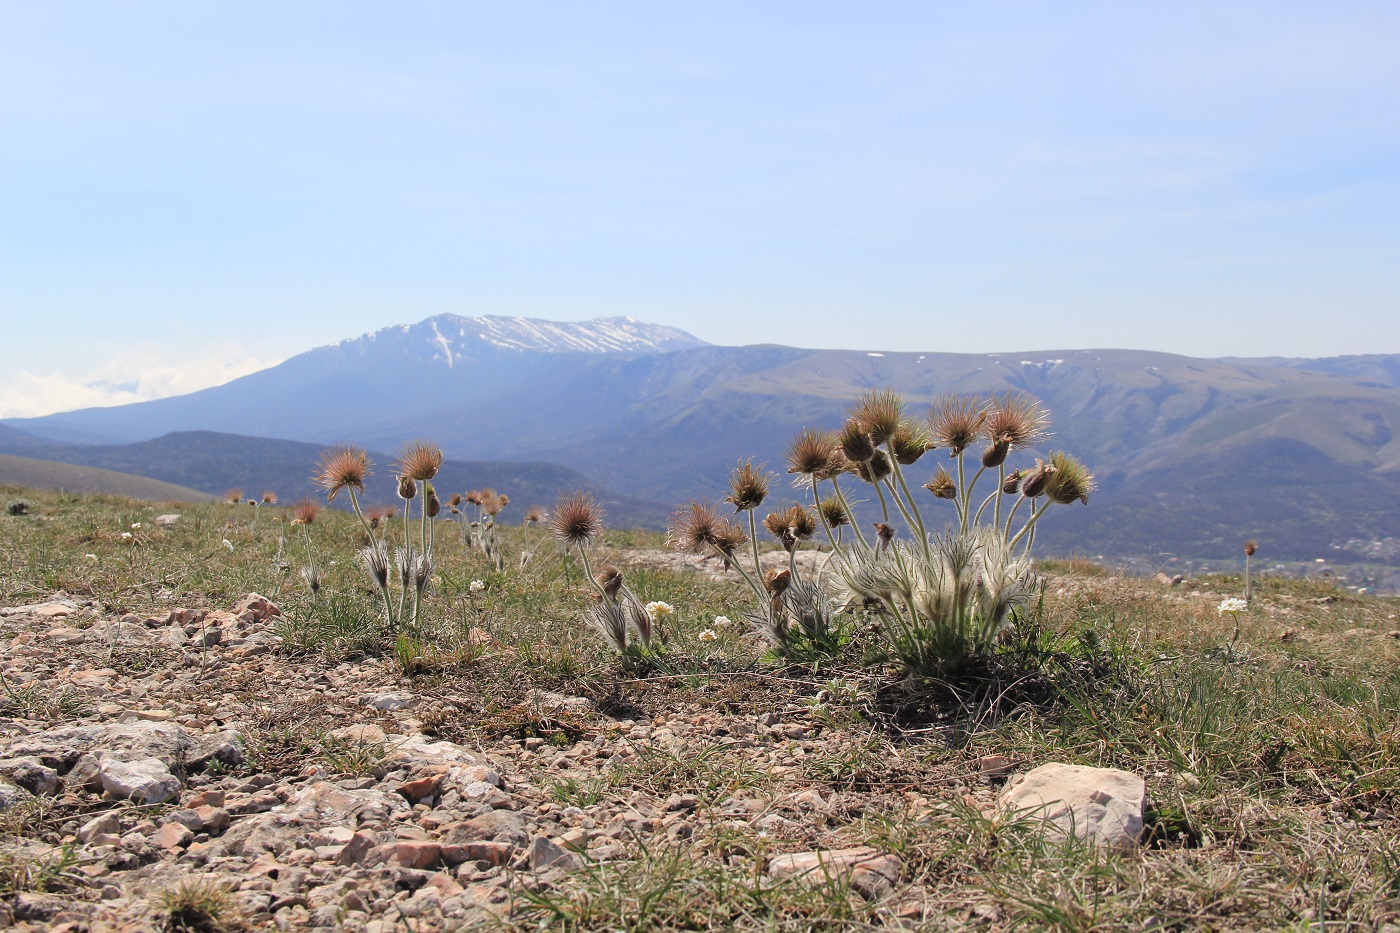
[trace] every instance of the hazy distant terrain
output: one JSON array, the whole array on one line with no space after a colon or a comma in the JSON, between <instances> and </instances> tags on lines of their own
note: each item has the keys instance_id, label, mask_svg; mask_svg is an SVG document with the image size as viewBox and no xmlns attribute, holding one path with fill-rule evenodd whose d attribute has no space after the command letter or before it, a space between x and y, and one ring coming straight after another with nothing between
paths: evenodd
<instances>
[{"instance_id":1,"label":"hazy distant terrain","mask_svg":"<svg viewBox=\"0 0 1400 933\"><path fill-rule=\"evenodd\" d=\"M141 499L197 502L214 498L208 493L143 476L47 460L0 454L0 485L56 490L72 493L105 493L123 495Z\"/></svg>"},{"instance_id":2,"label":"hazy distant terrain","mask_svg":"<svg viewBox=\"0 0 1400 933\"><path fill-rule=\"evenodd\" d=\"M677 331L621 318L563 326L508 318L463 318L447 315L317 349L226 385L172 399L8 422L28 434L80 443L132 443L179 431L207 430L326 443L348 440L386 451L415 436L437 439L452 458L554 462L640 500L663 504L720 495L729 467L748 455L779 468L787 440L803 424L837 426L848 403L870 388L894 387L922 413L944 392L1027 391L1044 401L1054 416L1052 446L1074 452L1097 472L1102 488L1087 507L1057 509L1043 525L1046 550L1131 555L1163 553L1209 558L1233 556L1244 538L1259 538L1270 559L1355 558L1400 562L1394 539L1400 526L1400 387L1400 357L1385 355L1314 360L1206 360L1144 351L1058 350L976 354L811 350L776 346L712 347ZM0 433L0 449L23 453L25 438ZM916 476L935 469L937 451L916 465ZM102 463L136 472L137 460ZM188 484L190 475L160 476Z\"/></svg>"}]
</instances>

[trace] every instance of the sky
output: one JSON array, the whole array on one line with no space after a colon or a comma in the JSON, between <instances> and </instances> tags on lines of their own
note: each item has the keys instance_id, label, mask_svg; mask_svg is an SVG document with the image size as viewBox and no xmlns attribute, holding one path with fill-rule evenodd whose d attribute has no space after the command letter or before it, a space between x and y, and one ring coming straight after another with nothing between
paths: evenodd
<instances>
[{"instance_id":1,"label":"sky","mask_svg":"<svg viewBox=\"0 0 1400 933\"><path fill-rule=\"evenodd\" d=\"M326 343L445 312L576 320L619 314L682 328L712 343L962 352L1125 347L1205 356L1322 356L1400 351L1400 4L1386 3L606 3L128 2L0 0L0 418L174 395L228 380Z\"/></svg>"}]
</instances>

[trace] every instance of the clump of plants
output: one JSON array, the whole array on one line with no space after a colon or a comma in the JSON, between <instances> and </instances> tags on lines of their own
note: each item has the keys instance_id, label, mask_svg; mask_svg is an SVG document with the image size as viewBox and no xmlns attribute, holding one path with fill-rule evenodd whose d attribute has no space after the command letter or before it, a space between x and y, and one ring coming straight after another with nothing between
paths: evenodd
<instances>
[{"instance_id":1,"label":"clump of plants","mask_svg":"<svg viewBox=\"0 0 1400 933\"><path fill-rule=\"evenodd\" d=\"M734 507L734 515L746 514L747 532L732 518L722 515L717 505L693 501L674 515L667 541L675 549L719 557L727 569L735 568L756 599L756 608L746 618L782 658L796 658L836 654L845 639L845 628L839 624L831 602L817 580L808 579L800 572L797 557L800 546L816 533L819 519L800 503L767 514L761 525L781 545L788 557L786 568L763 572L758 546L758 510L768 498L774 476L749 461L741 463L730 473L728 503Z\"/></svg>"},{"instance_id":2,"label":"clump of plants","mask_svg":"<svg viewBox=\"0 0 1400 933\"><path fill-rule=\"evenodd\" d=\"M1056 450L1021 469L1008 465L1013 454L1036 446L1045 436L1049 415L1029 395L946 396L926 418L911 417L899 394L888 390L869 392L853 407L839 432L804 428L788 446L788 471L812 497L811 516L819 523L833 554L829 565L837 598L877 606L886 618L881 628L892 657L913 674L941 674L986 655L1026 606L1038 586L1029 557L1039 521L1050 507L1086 500L1095 487L1093 475L1069 454ZM752 590L770 601L756 617L780 648L787 633L824 625L831 632L830 609L818 581L800 581L792 563L782 584L777 576L758 581L734 557L747 536L710 506L693 503L672 523L672 544L691 550L709 550L737 567ZM729 503L750 514L748 540L756 534L752 511L767 495L767 483L746 462L731 475ZM790 510L791 518L770 516L765 525L793 555L807 527L804 515ZM928 453L945 450L949 461L917 488L905 474ZM879 515L868 534L857 519L859 506ZM936 522L933 509L943 502L953 510L948 521Z\"/></svg>"},{"instance_id":3,"label":"clump of plants","mask_svg":"<svg viewBox=\"0 0 1400 933\"><path fill-rule=\"evenodd\" d=\"M23 500L13 500L7 504L6 509L7 514L12 517L18 517L27 514L29 509L29 503Z\"/></svg>"},{"instance_id":4,"label":"clump of plants","mask_svg":"<svg viewBox=\"0 0 1400 933\"><path fill-rule=\"evenodd\" d=\"M361 522L367 544L357 552L379 595L387 632L397 635L403 626L417 626L421 606L433 574L436 519L443 508L432 483L444 458L440 447L416 440L406 445L395 462L399 496L403 501L402 544L391 551L387 540L391 522L382 511L372 523L358 499L372 467L364 450L348 446L325 451L314 479L327 493L329 502L341 491L347 491L353 511ZM416 535L412 519L413 501L419 502Z\"/></svg>"},{"instance_id":5,"label":"clump of plants","mask_svg":"<svg viewBox=\"0 0 1400 933\"><path fill-rule=\"evenodd\" d=\"M460 506L463 517L462 540L466 547L480 551L498 572L505 570L505 562L497 532L497 517L510 501L508 496L500 494L489 488L471 491L460 497L454 496L454 511Z\"/></svg>"},{"instance_id":6,"label":"clump of plants","mask_svg":"<svg viewBox=\"0 0 1400 933\"><path fill-rule=\"evenodd\" d=\"M575 492L559 500L549 512L549 529L553 537L574 550L594 591L595 601L586 614L587 621L607 640L623 659L624 665L630 666L652 652L654 631L653 618L647 608L626 584L622 570L604 561L594 566L589 554L602 535L604 512L592 495L586 492Z\"/></svg>"}]
</instances>

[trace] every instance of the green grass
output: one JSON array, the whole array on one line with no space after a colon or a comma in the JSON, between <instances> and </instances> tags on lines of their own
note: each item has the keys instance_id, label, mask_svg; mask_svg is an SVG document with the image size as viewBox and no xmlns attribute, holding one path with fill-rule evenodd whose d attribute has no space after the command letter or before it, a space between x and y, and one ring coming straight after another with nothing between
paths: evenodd
<instances>
[{"instance_id":1,"label":"green grass","mask_svg":"<svg viewBox=\"0 0 1400 933\"><path fill-rule=\"evenodd\" d=\"M352 515L324 512L311 529L324 585L314 597L299 578L305 544L291 534L277 563L282 509L263 509L255 536L248 513L217 503L184 505L0 488L0 498L26 498L30 514L0 517L0 606L42 601L59 591L100 605L102 618L163 616L176 606L223 610L248 591L269 596L283 611L274 663L298 666L309 678L348 667L432 700L414 714L430 734L505 757L542 738L538 758L678 720L705 725L666 744L637 739L632 754L530 773L540 799L559 807L657 806L673 795L696 795L692 837L681 843L640 832L625 860L594 863L543 886L518 877L508 930L832 930L889 928L896 906L911 928L1377 930L1400 919L1400 683L1400 600L1348 594L1323 581L1260 575L1236 645L1216 605L1243 588L1235 574L1191 578L1175 588L1119 576L1081 559L1048 563L1045 599L985 664L941 679L904 677L895 666L876 662L878 614L852 614L853 641L836 657L805 665L772 660L742 622L750 597L734 582L636 564L633 551L659 547L657 534L608 532L600 555L621 567L637 596L676 607L657 656L630 672L580 619L592 596L571 556L517 528L502 528L508 569L500 574L450 533L439 535L440 568L417 629L401 645L383 630L381 612L353 553L362 533ZM1154 805L1146 847L1116 855L1044 837L1033 824L995 819L988 809L999 785L976 774L978 758L1003 755L1021 770L1050 760L1125 768L1145 776ZM295 775L313 763L339 774L380 774L384 748L329 736L347 722L332 696L310 701L266 695L257 671L219 672L214 702L245 703L251 771ZM773 883L764 870L774 853L870 844L901 858L904 875L894 902L868 902L842 884ZM82 645L71 662L138 675L180 664L180 650L154 645ZM5 716L56 723L84 713L58 685L10 679ZM14 837L59 842L61 825L82 815L46 800L0 823ZM0 876L11 889L63 888L69 865L31 871L7 854ZM724 812L727 798L754 798L784 820L763 831ZM593 709L552 708L539 690L592 700ZM783 801L815 789L829 805L807 812ZM513 559L525 545L538 551L523 571ZM0 618L3 644L18 635L18 623ZM173 528L155 528L155 515L180 512ZM753 730L765 713L776 721L773 731Z\"/></svg>"}]
</instances>

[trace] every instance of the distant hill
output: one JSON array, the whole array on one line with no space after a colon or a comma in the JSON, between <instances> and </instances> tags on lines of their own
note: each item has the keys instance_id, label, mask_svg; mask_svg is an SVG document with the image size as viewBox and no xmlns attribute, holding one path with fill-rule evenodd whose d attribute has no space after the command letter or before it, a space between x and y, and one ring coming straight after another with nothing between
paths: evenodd
<instances>
[{"instance_id":1,"label":"distant hill","mask_svg":"<svg viewBox=\"0 0 1400 933\"><path fill-rule=\"evenodd\" d=\"M149 441L119 445L50 444L37 448L48 461L11 457L6 459L62 467L69 471L111 475L136 474L155 478L147 483L201 498L218 497L231 488L240 488L246 497L259 497L265 489L275 492L284 505L305 496L324 500L324 493L311 479L324 445L206 432L177 432ZM660 527L670 512L666 506L612 493L578 473L555 464L523 462L469 462L446 459L434 483L443 496L489 486L513 500L501 520L508 522L520 521L529 505L548 506L557 496L579 488L595 489L609 517L609 524L619 527ZM397 485L391 474L392 455L370 452L374 472L367 483L363 503L397 503ZM54 489L53 483L22 483Z\"/></svg>"},{"instance_id":2,"label":"distant hill","mask_svg":"<svg viewBox=\"0 0 1400 933\"><path fill-rule=\"evenodd\" d=\"M0 454L0 486L14 486L33 489L61 490L76 493L109 493L141 499L198 502L214 498L211 494L142 476L54 461Z\"/></svg>"},{"instance_id":3,"label":"distant hill","mask_svg":"<svg viewBox=\"0 0 1400 933\"><path fill-rule=\"evenodd\" d=\"M778 346L717 347L672 330L619 318L565 325L511 318L463 318L447 315L326 346L225 385L173 399L7 422L27 434L62 440L146 441L171 431L207 430L326 443L347 440L390 451L411 436L435 439L455 459L557 463L638 499L671 505L692 497L721 497L728 469L742 456L779 466L787 440L803 424L837 426L849 404L868 388L892 387L904 393L919 414L946 392L1026 391L1042 400L1054 415L1050 447L1073 451L1098 474L1102 488L1087 507L1057 509L1046 518L1038 549L1124 556L1234 557L1243 539L1256 537L1272 560L1349 559L1363 552L1400 564L1400 441L1400 356L1378 355L1317 360L1271 359L1205 360L1155 352L1102 349L976 354L815 350ZM0 434L0 450L65 459L37 448L12 449ZM915 467L921 480L935 468L934 454ZM208 489L182 474L172 480ZM234 464L248 458L230 449Z\"/></svg>"}]
</instances>

